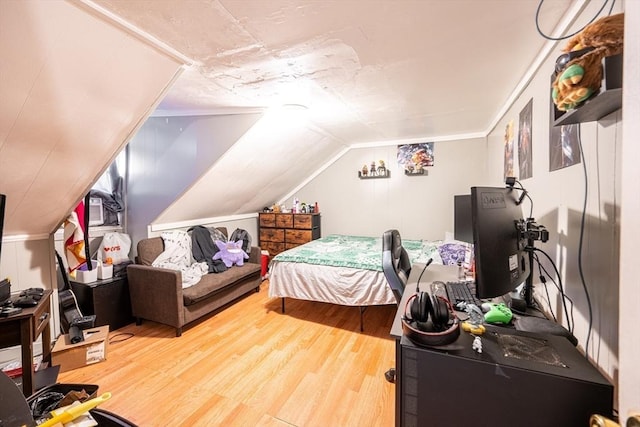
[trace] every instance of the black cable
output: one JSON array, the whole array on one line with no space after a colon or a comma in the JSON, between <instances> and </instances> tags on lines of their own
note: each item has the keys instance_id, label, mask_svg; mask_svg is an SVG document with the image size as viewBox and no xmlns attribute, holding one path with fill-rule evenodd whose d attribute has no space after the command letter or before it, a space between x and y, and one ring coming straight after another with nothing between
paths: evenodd
<instances>
[{"instance_id":1,"label":"black cable","mask_svg":"<svg viewBox=\"0 0 640 427\"><path fill-rule=\"evenodd\" d=\"M592 331L593 318L592 307L590 297L584 276L582 261L582 257L584 236L588 190L588 176L585 158L581 138L580 127L578 127L578 144L582 161L584 176L584 196L579 238L578 257L578 268L581 281L587 302L588 308L588 319L589 319L585 349L585 358L586 356L588 359L590 338Z\"/></svg>"},{"instance_id":2,"label":"black cable","mask_svg":"<svg viewBox=\"0 0 640 427\"><path fill-rule=\"evenodd\" d=\"M113 344L122 342L127 340L133 337L135 335L132 333L117 333L110 338L109 344ZM115 339L119 337L122 337L118 339Z\"/></svg>"},{"instance_id":3,"label":"black cable","mask_svg":"<svg viewBox=\"0 0 640 427\"><path fill-rule=\"evenodd\" d=\"M574 307L575 305L573 301L567 294L563 292L561 287L558 284L548 272L544 266L538 261L539 267L543 270L545 275L550 279L556 288L560 292L562 297L570 302L571 306L570 313L570 317L571 321L567 324L569 331L573 332L575 322L574 317ZM546 290L546 283L547 282L543 281L545 285ZM556 266L551 262L554 267ZM557 268L555 271L558 272ZM550 307L550 301L549 304Z\"/></svg>"},{"instance_id":4,"label":"black cable","mask_svg":"<svg viewBox=\"0 0 640 427\"><path fill-rule=\"evenodd\" d=\"M564 290L563 284L560 273L552 259L546 252L538 248L533 247L532 250L540 252L545 255L545 256L549 261L553 267L557 277L558 277L558 281L559 291L563 297L562 301L568 326L570 326L570 331L573 332L573 326L570 320L568 311L566 303L566 294Z\"/></svg>"},{"instance_id":5,"label":"black cable","mask_svg":"<svg viewBox=\"0 0 640 427\"><path fill-rule=\"evenodd\" d=\"M551 300L548 289L546 285L546 279L543 274L542 272L542 268L538 255L535 253L533 253L534 259L537 263L538 264L539 276L541 283L543 283L546 297L547 304L548 306L554 321L555 322L557 323L557 319L552 307L551 302Z\"/></svg>"},{"instance_id":6,"label":"black cable","mask_svg":"<svg viewBox=\"0 0 640 427\"><path fill-rule=\"evenodd\" d=\"M593 18L586 24L583 27L571 34L559 37L552 37L544 34L540 28L539 23L539 16L542 5L545 0L540 0L539 4L536 11L535 20L536 28L539 34L544 38L548 40L557 41L564 40L574 36L581 32L587 26L594 22L600 15L609 1L610 0L605 0L602 6ZM615 0L613 0L609 12L609 16L612 11L615 4Z\"/></svg>"}]
</instances>

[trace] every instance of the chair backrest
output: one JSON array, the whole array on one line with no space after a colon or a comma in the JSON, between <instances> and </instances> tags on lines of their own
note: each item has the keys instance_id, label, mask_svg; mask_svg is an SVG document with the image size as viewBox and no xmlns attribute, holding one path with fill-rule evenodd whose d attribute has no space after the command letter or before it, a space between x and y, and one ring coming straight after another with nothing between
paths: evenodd
<instances>
[{"instance_id":1,"label":"chair backrest","mask_svg":"<svg viewBox=\"0 0 640 427\"><path fill-rule=\"evenodd\" d=\"M385 277L398 303L400 302L406 284L411 270L411 265L408 254L402 246L401 237L399 231L394 229L385 231L382 238L382 264Z\"/></svg>"}]
</instances>

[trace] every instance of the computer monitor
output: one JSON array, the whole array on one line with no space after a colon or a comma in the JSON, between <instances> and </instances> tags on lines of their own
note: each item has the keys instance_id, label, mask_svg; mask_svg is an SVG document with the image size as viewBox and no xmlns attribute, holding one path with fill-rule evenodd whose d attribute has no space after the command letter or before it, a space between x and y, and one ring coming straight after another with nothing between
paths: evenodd
<instances>
[{"instance_id":1,"label":"computer monitor","mask_svg":"<svg viewBox=\"0 0 640 427\"><path fill-rule=\"evenodd\" d=\"M521 230L523 219L522 210L518 202L519 196L514 188L488 187L471 187L471 208L475 262L476 292L479 298L492 298L508 294L515 289L526 280L530 273L530 262L528 254L525 250L527 240Z\"/></svg>"},{"instance_id":2,"label":"computer monitor","mask_svg":"<svg viewBox=\"0 0 640 427\"><path fill-rule=\"evenodd\" d=\"M473 230L472 225L471 202L471 195L468 194L464 195L454 195L454 237L456 240L468 243L473 243Z\"/></svg>"}]
</instances>

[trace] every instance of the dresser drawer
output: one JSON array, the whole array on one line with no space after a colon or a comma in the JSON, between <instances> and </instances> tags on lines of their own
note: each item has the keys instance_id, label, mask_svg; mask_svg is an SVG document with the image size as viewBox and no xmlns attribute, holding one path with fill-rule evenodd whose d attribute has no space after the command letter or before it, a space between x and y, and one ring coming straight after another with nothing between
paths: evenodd
<instances>
[{"instance_id":1,"label":"dresser drawer","mask_svg":"<svg viewBox=\"0 0 640 427\"><path fill-rule=\"evenodd\" d=\"M275 227L276 222L275 217L276 219L276 214L272 213L263 213L259 214L259 223L260 227Z\"/></svg>"},{"instance_id":2,"label":"dresser drawer","mask_svg":"<svg viewBox=\"0 0 640 427\"><path fill-rule=\"evenodd\" d=\"M260 242L261 246L264 242L285 242L285 230L281 229L276 229L264 228L260 230Z\"/></svg>"},{"instance_id":3,"label":"dresser drawer","mask_svg":"<svg viewBox=\"0 0 640 427\"><path fill-rule=\"evenodd\" d=\"M312 223L312 215L306 214L296 214L294 218L294 220L293 227L299 229L311 229L313 224Z\"/></svg>"},{"instance_id":4,"label":"dresser drawer","mask_svg":"<svg viewBox=\"0 0 640 427\"><path fill-rule=\"evenodd\" d=\"M312 234L311 230L306 230L290 229L286 230L285 237L285 242L288 244L293 243L297 244L301 244L306 243L312 240Z\"/></svg>"},{"instance_id":5,"label":"dresser drawer","mask_svg":"<svg viewBox=\"0 0 640 427\"><path fill-rule=\"evenodd\" d=\"M285 243L281 242L266 242L262 244L261 245L261 250L265 250L268 251L269 255L272 257L276 255L285 250Z\"/></svg>"},{"instance_id":6,"label":"dresser drawer","mask_svg":"<svg viewBox=\"0 0 640 427\"><path fill-rule=\"evenodd\" d=\"M292 214L277 214L275 219L276 223L276 227L283 228L292 228L293 226L293 219L294 215Z\"/></svg>"}]
</instances>

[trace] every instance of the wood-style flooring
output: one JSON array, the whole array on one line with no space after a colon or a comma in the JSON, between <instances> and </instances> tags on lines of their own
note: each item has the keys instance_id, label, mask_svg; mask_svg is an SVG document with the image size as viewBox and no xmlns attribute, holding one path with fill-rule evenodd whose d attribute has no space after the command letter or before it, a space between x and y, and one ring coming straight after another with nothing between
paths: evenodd
<instances>
[{"instance_id":1,"label":"wood-style flooring","mask_svg":"<svg viewBox=\"0 0 640 427\"><path fill-rule=\"evenodd\" d=\"M173 328L147 321L140 326L132 324L110 333L107 361L59 374L58 381L62 383L99 385L98 393L111 392L112 398L100 406L142 426L394 426L394 401L395 385L385 381L384 372L395 364L395 344L389 334L396 306L376 306L367 308L364 314L364 332L360 332L359 308L287 299L285 315L281 311L281 300L268 298L268 281L264 281L259 292L250 294L222 310L185 328L181 337L177 338Z\"/></svg>"}]
</instances>

